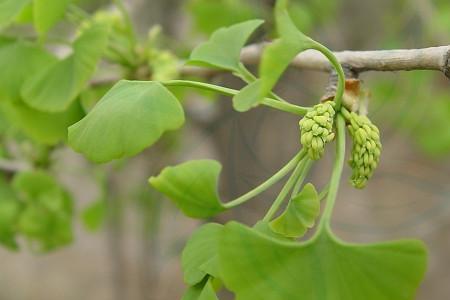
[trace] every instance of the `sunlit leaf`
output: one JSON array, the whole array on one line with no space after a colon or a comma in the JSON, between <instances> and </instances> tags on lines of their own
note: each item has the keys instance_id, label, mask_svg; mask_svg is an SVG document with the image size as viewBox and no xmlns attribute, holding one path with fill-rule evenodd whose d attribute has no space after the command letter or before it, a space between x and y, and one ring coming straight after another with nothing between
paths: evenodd
<instances>
[{"instance_id":1,"label":"sunlit leaf","mask_svg":"<svg viewBox=\"0 0 450 300\"><path fill-rule=\"evenodd\" d=\"M115 85L97 104L86 117L69 128L69 143L73 149L83 154L91 160L100 163L135 155L151 145L158 140L165 131L178 129L184 122L184 115L183 110L177 99L163 86L156 82L143 82L122 80Z\"/></svg>"},{"instance_id":2,"label":"sunlit leaf","mask_svg":"<svg viewBox=\"0 0 450 300\"><path fill-rule=\"evenodd\" d=\"M240 58L240 54L241 50L250 36L263 22L262 20L251 20L220 29L213 33L208 41L200 45L192 51L189 62L194 64L207 65L214 67L235 71L239 70Z\"/></svg>"},{"instance_id":3,"label":"sunlit leaf","mask_svg":"<svg viewBox=\"0 0 450 300\"><path fill-rule=\"evenodd\" d=\"M270 223L272 230L279 234L289 237L295 238L303 236L306 233L307 229L313 227L316 219L320 213L320 201L316 190L312 184L306 184L300 193L292 198L284 212Z\"/></svg>"},{"instance_id":4,"label":"sunlit leaf","mask_svg":"<svg viewBox=\"0 0 450 300\"><path fill-rule=\"evenodd\" d=\"M221 275L226 287L235 293L237 300L280 300L301 298L311 300L355 299L380 300L409 300L413 298L426 269L426 249L420 241L408 240L371 244L351 244L340 242L330 233L323 231L314 239L304 243L284 242L268 237L236 222L231 222L224 227L219 244L219 256Z\"/></svg>"},{"instance_id":5,"label":"sunlit leaf","mask_svg":"<svg viewBox=\"0 0 450 300\"><path fill-rule=\"evenodd\" d=\"M54 64L50 65L27 80L24 85L22 91L22 95L25 102L30 106L38 110L48 112L60 112L66 110L73 102L85 87L94 72L99 61L108 43L108 35L109 31L108 27L100 24L94 24L90 28L85 29L73 45L73 53L66 58Z\"/></svg>"},{"instance_id":6,"label":"sunlit leaf","mask_svg":"<svg viewBox=\"0 0 450 300\"><path fill-rule=\"evenodd\" d=\"M182 254L182 264L184 275L184 281L189 285L193 286L201 282L207 275L211 275L215 277L219 276L216 264L217 256L217 251L219 236L223 227L222 225L214 223L209 223L196 230L187 243Z\"/></svg>"},{"instance_id":7,"label":"sunlit leaf","mask_svg":"<svg viewBox=\"0 0 450 300\"><path fill-rule=\"evenodd\" d=\"M9 25L16 15L18 15L25 5L31 1L32 0L0 0L0 28Z\"/></svg>"},{"instance_id":8,"label":"sunlit leaf","mask_svg":"<svg viewBox=\"0 0 450 300\"><path fill-rule=\"evenodd\" d=\"M40 34L44 34L56 24L64 15L67 7L71 0L33 0L33 7L34 23L35 27Z\"/></svg>"},{"instance_id":9,"label":"sunlit leaf","mask_svg":"<svg viewBox=\"0 0 450 300\"><path fill-rule=\"evenodd\" d=\"M152 177L148 180L152 186L172 200L175 204L185 215L195 218L206 218L217 214L225 210L219 199L217 192L218 179L222 167L217 161L211 160L194 160L172 167L167 167L156 177Z\"/></svg>"}]
</instances>

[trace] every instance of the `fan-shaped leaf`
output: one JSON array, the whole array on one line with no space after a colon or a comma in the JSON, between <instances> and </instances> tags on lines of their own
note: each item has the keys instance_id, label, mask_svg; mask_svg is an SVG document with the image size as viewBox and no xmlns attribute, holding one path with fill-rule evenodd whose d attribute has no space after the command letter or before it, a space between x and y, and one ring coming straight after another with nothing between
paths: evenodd
<instances>
[{"instance_id":1,"label":"fan-shaped leaf","mask_svg":"<svg viewBox=\"0 0 450 300\"><path fill-rule=\"evenodd\" d=\"M382 300L412 300L426 269L426 249L421 241L407 240L373 244L349 244L338 241L332 234L325 231L306 243L284 242L270 238L256 231L232 221L224 227L219 244L219 258L221 275L226 287L236 294L236 300L278 300L295 299L318 300L353 299Z\"/></svg>"},{"instance_id":2,"label":"fan-shaped leaf","mask_svg":"<svg viewBox=\"0 0 450 300\"><path fill-rule=\"evenodd\" d=\"M184 281L189 285L195 285L202 281L207 275L211 275L215 277L219 277L219 272L217 269L217 250L219 238L223 225L213 223L209 223L196 230L187 243L182 254L182 265L184 273Z\"/></svg>"},{"instance_id":3,"label":"fan-shaped leaf","mask_svg":"<svg viewBox=\"0 0 450 300\"><path fill-rule=\"evenodd\" d=\"M251 35L264 21L260 20L250 20L227 27L219 29L212 34L210 40L200 45L192 51L190 58L189 63L196 64L207 65L228 70L235 71L239 70L240 58L240 53L242 48Z\"/></svg>"},{"instance_id":4,"label":"fan-shaped leaf","mask_svg":"<svg viewBox=\"0 0 450 300\"><path fill-rule=\"evenodd\" d=\"M313 227L316 219L320 213L320 201L316 190L311 183L305 185L302 191L296 196L292 198L284 212L277 218L270 222L271 229L277 233L288 237L297 238L302 236L306 233L307 229Z\"/></svg>"},{"instance_id":5,"label":"fan-shaped leaf","mask_svg":"<svg viewBox=\"0 0 450 300\"><path fill-rule=\"evenodd\" d=\"M81 92L94 72L97 64L101 57L107 45L108 41L109 27L102 24L93 24L90 28L84 30L77 40L74 42L73 53L66 58L54 64L50 65L27 80L24 85L22 91L22 95L25 102L30 106L38 110L48 112L60 112L66 110Z\"/></svg>"},{"instance_id":6,"label":"fan-shaped leaf","mask_svg":"<svg viewBox=\"0 0 450 300\"><path fill-rule=\"evenodd\" d=\"M296 26L290 17L287 8L287 1L277 1L275 15L277 30L280 38L265 48L261 58L260 72L261 83L260 96L265 97L272 89L282 74L294 58L298 53L311 47L313 42L311 39L298 30Z\"/></svg>"},{"instance_id":7,"label":"fan-shaped leaf","mask_svg":"<svg viewBox=\"0 0 450 300\"><path fill-rule=\"evenodd\" d=\"M206 278L203 282L197 284L197 285L189 287L185 294L183 296L182 300L218 300L218 299L215 293L212 282L212 279L210 279Z\"/></svg>"},{"instance_id":8,"label":"fan-shaped leaf","mask_svg":"<svg viewBox=\"0 0 450 300\"><path fill-rule=\"evenodd\" d=\"M69 128L69 144L77 151L83 154L93 161L100 163L135 155L158 140L165 131L178 129L184 123L184 114L181 106L178 101L164 86L156 82L143 82L122 80L113 87L96 105L86 117Z\"/></svg>"},{"instance_id":9,"label":"fan-shaped leaf","mask_svg":"<svg viewBox=\"0 0 450 300\"><path fill-rule=\"evenodd\" d=\"M217 194L217 187L219 174L221 170L221 166L218 162L211 160L194 160L172 167L167 167L156 177L152 177L148 180L153 187L171 199L175 204L185 215L195 218L206 218L219 213L225 210Z\"/></svg>"}]
</instances>

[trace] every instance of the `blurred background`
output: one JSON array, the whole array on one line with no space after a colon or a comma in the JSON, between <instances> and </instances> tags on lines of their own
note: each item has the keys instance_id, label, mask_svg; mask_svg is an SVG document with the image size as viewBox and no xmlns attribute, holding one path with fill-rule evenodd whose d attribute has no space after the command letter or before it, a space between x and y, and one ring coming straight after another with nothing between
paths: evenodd
<instances>
[{"instance_id":1,"label":"blurred background","mask_svg":"<svg viewBox=\"0 0 450 300\"><path fill-rule=\"evenodd\" d=\"M213 158L222 162L221 192L224 199L231 199L247 191L268 177L294 155L299 145L298 119L266 108L258 108L242 114L234 112L229 99L191 91L177 91L182 97L189 121L182 130L167 135L154 147L134 158L94 169L85 159L68 148L61 147L52 154L52 169L73 195L75 202L75 238L72 244L47 254L36 254L24 247L19 253L0 248L0 299L9 300L76 300L165 300L180 299L184 290L179 255L189 235L200 223L184 216L168 201L146 186L148 177L156 174L165 166L196 158ZM429 269L416 299L450 299L450 146L450 81L440 73L431 71L395 72L361 74L363 86L371 95L369 115L381 129L384 148L379 168L365 190L354 190L346 180L342 182L333 221L335 232L346 241L363 242L409 237L423 239L429 248ZM446 0L321 0L293 0L291 14L303 31L333 50L368 50L402 48L416 48L450 44L450 2ZM269 22L255 40L268 39L273 31L271 17L274 0L127 0L126 5L139 34L143 39L159 30L159 45L177 57L186 58L190 50L217 28L252 18L265 18ZM324 73L289 69L277 87L277 93L295 103L312 106L323 96L328 78ZM243 207L219 216L215 221L224 222L232 218L251 225L262 216L277 192L277 186ZM309 180L321 187L328 181L333 154L330 150L322 161L314 165ZM244 84L230 75L221 74L207 79L212 82L240 89ZM111 2L104 0L84 0L79 3L88 11L111 7ZM121 76L108 69L101 77ZM349 177L348 167L344 177Z\"/></svg>"}]
</instances>

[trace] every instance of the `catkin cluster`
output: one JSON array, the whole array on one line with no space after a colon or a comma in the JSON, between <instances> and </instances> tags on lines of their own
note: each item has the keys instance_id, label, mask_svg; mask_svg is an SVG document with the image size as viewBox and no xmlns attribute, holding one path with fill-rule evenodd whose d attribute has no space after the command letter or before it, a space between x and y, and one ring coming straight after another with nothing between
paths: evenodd
<instances>
[{"instance_id":1,"label":"catkin cluster","mask_svg":"<svg viewBox=\"0 0 450 300\"><path fill-rule=\"evenodd\" d=\"M335 104L332 100L327 102L318 104L311 109L299 123L301 132L301 143L307 151L309 157L314 160L320 159L324 152L325 144L333 140L335 135L333 131L333 125L335 113L334 106Z\"/></svg>"},{"instance_id":2,"label":"catkin cluster","mask_svg":"<svg viewBox=\"0 0 450 300\"><path fill-rule=\"evenodd\" d=\"M348 118L349 123L348 128L353 140L353 147L349 163L353 171L351 181L354 187L359 188L363 188L372 175L378 164L380 157L382 146L380 140L380 134L378 129L366 116L361 116L351 111Z\"/></svg>"}]
</instances>

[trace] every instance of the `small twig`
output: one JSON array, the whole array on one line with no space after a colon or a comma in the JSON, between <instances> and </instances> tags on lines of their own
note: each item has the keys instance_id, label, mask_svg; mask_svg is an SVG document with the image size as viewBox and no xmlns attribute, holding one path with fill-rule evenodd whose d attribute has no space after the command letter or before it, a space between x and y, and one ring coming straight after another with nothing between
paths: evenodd
<instances>
[{"instance_id":1,"label":"small twig","mask_svg":"<svg viewBox=\"0 0 450 300\"><path fill-rule=\"evenodd\" d=\"M1 171L13 173L23 171L29 170L32 168L31 167L28 163L21 161L12 161L8 160L0 159L0 169Z\"/></svg>"}]
</instances>

